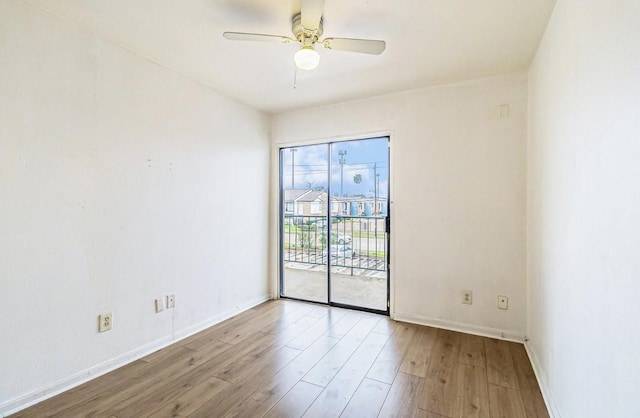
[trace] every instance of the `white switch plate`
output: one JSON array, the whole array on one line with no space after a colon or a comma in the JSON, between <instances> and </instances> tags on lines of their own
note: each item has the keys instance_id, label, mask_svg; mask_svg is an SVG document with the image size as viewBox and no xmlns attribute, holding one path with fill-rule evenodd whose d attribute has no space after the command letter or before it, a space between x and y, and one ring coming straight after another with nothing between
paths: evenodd
<instances>
[{"instance_id":1,"label":"white switch plate","mask_svg":"<svg viewBox=\"0 0 640 418\"><path fill-rule=\"evenodd\" d=\"M164 298L160 298L155 300L155 305L156 313L158 313L164 310Z\"/></svg>"},{"instance_id":2,"label":"white switch plate","mask_svg":"<svg viewBox=\"0 0 640 418\"><path fill-rule=\"evenodd\" d=\"M498 308L500 309L507 310L508 308L508 298L507 296L499 295L498 298Z\"/></svg>"},{"instance_id":3,"label":"white switch plate","mask_svg":"<svg viewBox=\"0 0 640 418\"><path fill-rule=\"evenodd\" d=\"M175 306L175 295L168 295L167 298L167 308L174 308Z\"/></svg>"},{"instance_id":4,"label":"white switch plate","mask_svg":"<svg viewBox=\"0 0 640 418\"><path fill-rule=\"evenodd\" d=\"M99 332L104 332L110 330L112 327L112 313L105 313L99 315Z\"/></svg>"},{"instance_id":5,"label":"white switch plate","mask_svg":"<svg viewBox=\"0 0 640 418\"><path fill-rule=\"evenodd\" d=\"M463 292L462 290L462 303L471 305L472 303L472 291L468 290L464 290Z\"/></svg>"}]
</instances>

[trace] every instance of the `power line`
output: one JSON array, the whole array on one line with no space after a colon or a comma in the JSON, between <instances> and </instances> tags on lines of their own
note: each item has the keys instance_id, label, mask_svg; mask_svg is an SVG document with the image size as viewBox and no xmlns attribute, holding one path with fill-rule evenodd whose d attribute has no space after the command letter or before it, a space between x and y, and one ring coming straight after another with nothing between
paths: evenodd
<instances>
[{"instance_id":1,"label":"power line","mask_svg":"<svg viewBox=\"0 0 640 418\"><path fill-rule=\"evenodd\" d=\"M370 162L361 162L346 164L347 166L362 165L379 164L383 164L386 162L384 161L372 161ZM297 164L297 166L302 167L328 167L328 164Z\"/></svg>"}]
</instances>

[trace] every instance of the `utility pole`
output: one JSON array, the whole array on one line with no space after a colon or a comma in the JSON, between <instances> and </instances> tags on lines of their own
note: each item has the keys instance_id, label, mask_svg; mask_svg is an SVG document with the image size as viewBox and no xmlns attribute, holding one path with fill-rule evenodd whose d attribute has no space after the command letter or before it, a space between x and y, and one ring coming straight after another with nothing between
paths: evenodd
<instances>
[{"instance_id":1,"label":"utility pole","mask_svg":"<svg viewBox=\"0 0 640 418\"><path fill-rule=\"evenodd\" d=\"M379 196L379 191L380 193L379 186L379 181L380 173L377 173L376 176L376 184L377 196ZM376 204L376 209L375 209L377 212L377 200L379 199L376 199L375 206ZM378 216L380 214L379 210L378 212Z\"/></svg>"},{"instance_id":2,"label":"utility pole","mask_svg":"<svg viewBox=\"0 0 640 418\"><path fill-rule=\"evenodd\" d=\"M292 157L292 189L295 189L295 154L297 151L297 149L293 148L290 149L290 150Z\"/></svg>"},{"instance_id":3,"label":"utility pole","mask_svg":"<svg viewBox=\"0 0 640 418\"><path fill-rule=\"evenodd\" d=\"M378 187L377 181L378 177L377 170L377 163L374 163L373 169L374 171L374 202L373 215L375 216L376 211L377 207Z\"/></svg>"},{"instance_id":4,"label":"utility pole","mask_svg":"<svg viewBox=\"0 0 640 418\"><path fill-rule=\"evenodd\" d=\"M347 151L345 150L339 150L338 153L340 157L339 159L339 163L341 167L341 190L340 194L344 197L343 188L343 175L344 165L346 162L346 157Z\"/></svg>"}]
</instances>

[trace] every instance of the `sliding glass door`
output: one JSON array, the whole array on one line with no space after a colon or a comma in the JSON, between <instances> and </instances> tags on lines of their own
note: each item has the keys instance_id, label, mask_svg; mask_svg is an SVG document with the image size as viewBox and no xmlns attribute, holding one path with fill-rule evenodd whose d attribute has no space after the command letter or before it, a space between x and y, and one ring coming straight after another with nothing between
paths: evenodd
<instances>
[{"instance_id":1,"label":"sliding glass door","mask_svg":"<svg viewBox=\"0 0 640 418\"><path fill-rule=\"evenodd\" d=\"M389 166L388 137L285 148L280 151L280 237L281 271L280 290L281 296L291 298L388 313L389 287L388 257L389 253Z\"/></svg>"},{"instance_id":2,"label":"sliding glass door","mask_svg":"<svg viewBox=\"0 0 640 418\"><path fill-rule=\"evenodd\" d=\"M280 171L281 221L281 255L283 268L281 270L281 296L317 302L329 303L328 292L328 270L325 253L327 241L326 227L328 222L327 211L327 191L329 187L329 150L327 144L282 149L280 153L281 167Z\"/></svg>"}]
</instances>

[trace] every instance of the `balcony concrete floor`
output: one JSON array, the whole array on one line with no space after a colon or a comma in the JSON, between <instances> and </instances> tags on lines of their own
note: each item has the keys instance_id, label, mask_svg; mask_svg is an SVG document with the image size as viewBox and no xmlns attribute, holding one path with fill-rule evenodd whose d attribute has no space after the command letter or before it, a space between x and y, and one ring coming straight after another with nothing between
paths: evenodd
<instances>
[{"instance_id":1,"label":"balcony concrete floor","mask_svg":"<svg viewBox=\"0 0 640 418\"><path fill-rule=\"evenodd\" d=\"M358 269L346 267L334 267L332 269L332 283L331 287L332 295L332 302L359 307L387 311L387 272ZM285 264L283 294L288 297L325 303L327 302L327 273L326 266L290 262Z\"/></svg>"}]
</instances>

